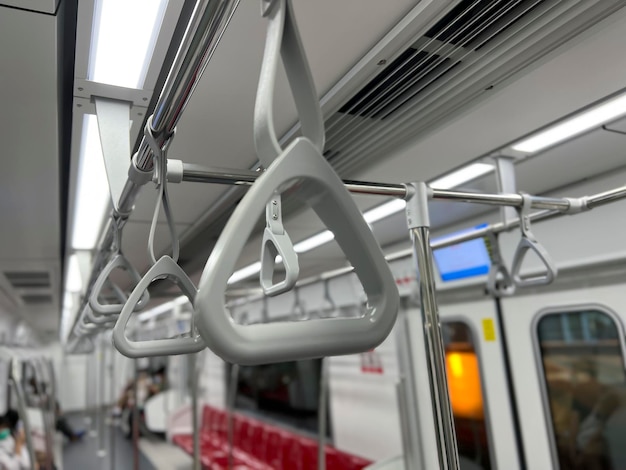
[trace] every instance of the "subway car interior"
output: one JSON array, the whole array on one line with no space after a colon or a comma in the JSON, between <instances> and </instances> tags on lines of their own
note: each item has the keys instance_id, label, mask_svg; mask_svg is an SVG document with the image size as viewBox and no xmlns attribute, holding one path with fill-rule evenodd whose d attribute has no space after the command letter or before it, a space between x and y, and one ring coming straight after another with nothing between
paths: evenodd
<instances>
[{"instance_id":1,"label":"subway car interior","mask_svg":"<svg viewBox=\"0 0 626 470\"><path fill-rule=\"evenodd\" d=\"M626 228L626 115L626 1L613 0L0 0L0 440L0 470L28 469L195 470L626 470Z\"/></svg>"}]
</instances>

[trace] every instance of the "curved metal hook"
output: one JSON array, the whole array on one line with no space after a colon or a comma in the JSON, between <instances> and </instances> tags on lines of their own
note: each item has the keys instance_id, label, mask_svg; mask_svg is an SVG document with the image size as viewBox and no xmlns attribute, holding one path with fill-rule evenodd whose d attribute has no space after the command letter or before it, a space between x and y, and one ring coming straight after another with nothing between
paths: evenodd
<instances>
[{"instance_id":1,"label":"curved metal hook","mask_svg":"<svg viewBox=\"0 0 626 470\"><path fill-rule=\"evenodd\" d=\"M193 305L197 291L191 280L177 263L167 255L160 258L148 271L137 285L129 297L121 312L113 330L113 343L120 353L131 358L154 356L186 354L199 352L205 347L204 342L192 326L191 336L145 341L133 341L128 339L126 335L126 327L132 315L136 305L143 296L152 282L159 279L167 279L178 285L182 292L190 301Z\"/></svg>"},{"instance_id":2,"label":"curved metal hook","mask_svg":"<svg viewBox=\"0 0 626 470\"><path fill-rule=\"evenodd\" d=\"M558 271L546 249L537 241L531 230L530 219L530 212L532 200L528 194L520 193L522 197L523 201L522 207L518 209L521 231L521 238L514 255L511 271L516 286L521 287L528 287L544 285L552 283ZM520 272L525 256L529 251L533 251L538 257L546 269L545 273L536 276L526 277L522 277Z\"/></svg>"}]
</instances>

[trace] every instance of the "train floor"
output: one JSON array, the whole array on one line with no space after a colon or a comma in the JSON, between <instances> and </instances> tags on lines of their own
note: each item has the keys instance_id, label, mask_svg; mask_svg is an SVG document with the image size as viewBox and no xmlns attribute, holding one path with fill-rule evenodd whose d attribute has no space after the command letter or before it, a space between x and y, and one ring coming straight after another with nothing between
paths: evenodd
<instances>
[{"instance_id":1,"label":"train floor","mask_svg":"<svg viewBox=\"0 0 626 470\"><path fill-rule=\"evenodd\" d=\"M68 415L69 424L76 430L84 429L88 430L82 439L73 442L65 441L63 445L63 451L62 468L66 470L84 469L97 470L134 470L134 456L132 440L126 438L121 429L114 423L106 423L103 443L99 437L97 429L97 421L88 422L83 414ZM181 450L158 437L142 437L139 441L139 470L192 470L192 459ZM113 452L111 452L110 439L114 435ZM111 464L111 457L112 453L114 458L114 465ZM100 447L104 448L105 452L99 452Z\"/></svg>"}]
</instances>

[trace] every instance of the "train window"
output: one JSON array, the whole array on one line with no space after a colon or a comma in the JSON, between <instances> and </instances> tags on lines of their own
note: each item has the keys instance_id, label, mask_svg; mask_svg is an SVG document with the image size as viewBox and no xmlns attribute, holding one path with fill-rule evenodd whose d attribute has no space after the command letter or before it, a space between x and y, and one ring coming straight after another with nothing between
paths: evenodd
<instances>
[{"instance_id":1,"label":"train window","mask_svg":"<svg viewBox=\"0 0 626 470\"><path fill-rule=\"evenodd\" d=\"M620 334L615 320L604 311L586 310L548 313L541 316L537 323L537 338L545 382L545 398L550 410L553 450L560 469L595 469L614 470L626 468L626 450L622 439L626 430L626 380Z\"/></svg>"},{"instance_id":2,"label":"train window","mask_svg":"<svg viewBox=\"0 0 626 470\"><path fill-rule=\"evenodd\" d=\"M235 398L235 408L276 424L297 429L306 433L316 433L318 424L318 407L321 365L321 359L286 362L255 366L240 366L237 381L237 388ZM326 431L330 434L330 424Z\"/></svg>"},{"instance_id":3,"label":"train window","mask_svg":"<svg viewBox=\"0 0 626 470\"><path fill-rule=\"evenodd\" d=\"M451 321L442 323L445 348L448 384L457 437L459 454L461 462L461 469L482 469L487 470L491 468L491 464L483 398L479 359L476 350L472 332L468 325L459 321Z\"/></svg>"}]
</instances>

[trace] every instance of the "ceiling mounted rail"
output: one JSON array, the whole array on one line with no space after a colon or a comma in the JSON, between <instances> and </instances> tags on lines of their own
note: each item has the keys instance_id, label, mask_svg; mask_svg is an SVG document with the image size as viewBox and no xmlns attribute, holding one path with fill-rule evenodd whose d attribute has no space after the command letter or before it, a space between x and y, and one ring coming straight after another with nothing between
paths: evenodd
<instances>
[{"instance_id":1,"label":"ceiling mounted rail","mask_svg":"<svg viewBox=\"0 0 626 470\"><path fill-rule=\"evenodd\" d=\"M174 134L174 130L187 104L233 15L240 0L197 0L194 10L165 83L155 107L151 122L151 135L162 148ZM128 173L128 177L116 205L117 209L113 211L100 238L87 290L89 293L109 257L111 247L116 238L116 233L121 230L133 209L134 203L141 187L152 179L153 167L153 152L145 135L137 152L132 159ZM79 325L84 316L82 313L76 317L72 331ZM83 312L83 305L78 312Z\"/></svg>"}]
</instances>

